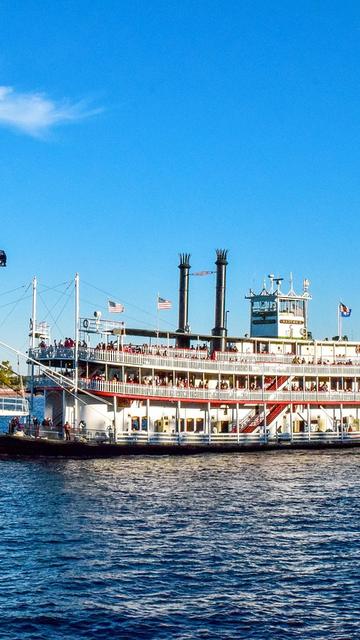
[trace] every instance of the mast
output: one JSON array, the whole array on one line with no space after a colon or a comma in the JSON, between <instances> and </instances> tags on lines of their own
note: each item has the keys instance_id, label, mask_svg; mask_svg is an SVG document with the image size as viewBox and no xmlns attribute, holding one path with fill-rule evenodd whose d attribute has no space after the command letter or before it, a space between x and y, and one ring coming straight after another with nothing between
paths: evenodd
<instances>
[{"instance_id":1,"label":"mast","mask_svg":"<svg viewBox=\"0 0 360 640\"><path fill-rule=\"evenodd\" d=\"M79 340L79 275L80 274L76 273L75 278L75 319L74 334L75 338L74 355L74 370L73 374L74 384L74 393L75 397L74 404L74 431L76 431L78 424L78 362Z\"/></svg>"},{"instance_id":2,"label":"mast","mask_svg":"<svg viewBox=\"0 0 360 640\"><path fill-rule=\"evenodd\" d=\"M32 313L30 325L30 331L29 335L30 339L30 345L32 350L36 349L35 348L36 334L36 319L37 297L37 279L34 275L32 282ZM31 367L31 386L30 409L30 413L33 414L34 404L34 362L32 362ZM31 419L29 415L29 420Z\"/></svg>"}]
</instances>

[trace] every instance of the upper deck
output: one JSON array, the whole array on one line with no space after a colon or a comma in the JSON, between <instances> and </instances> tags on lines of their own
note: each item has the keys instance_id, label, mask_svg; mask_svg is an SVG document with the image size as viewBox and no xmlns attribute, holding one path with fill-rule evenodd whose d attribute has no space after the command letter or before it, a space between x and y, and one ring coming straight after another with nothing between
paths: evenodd
<instances>
[{"instance_id":1,"label":"upper deck","mask_svg":"<svg viewBox=\"0 0 360 640\"><path fill-rule=\"evenodd\" d=\"M78 351L79 363L97 363L106 365L134 367L198 372L221 373L267 374L333 376L347 376L351 377L360 375L360 343L338 342L304 342L257 341L245 339L231 351L209 353L207 349L181 349L169 346L127 345L106 347L102 345L94 348L81 346ZM75 348L51 346L29 350L29 356L42 363L57 367L73 364L75 356Z\"/></svg>"}]
</instances>

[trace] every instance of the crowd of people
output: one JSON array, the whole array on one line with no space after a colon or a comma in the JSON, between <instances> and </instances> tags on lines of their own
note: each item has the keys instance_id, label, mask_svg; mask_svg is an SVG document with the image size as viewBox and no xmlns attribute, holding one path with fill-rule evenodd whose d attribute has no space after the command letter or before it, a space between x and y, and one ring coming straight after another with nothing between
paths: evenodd
<instances>
[{"instance_id":1,"label":"crowd of people","mask_svg":"<svg viewBox=\"0 0 360 640\"><path fill-rule=\"evenodd\" d=\"M212 351L207 343L193 345L187 349L169 345L153 345L145 344L137 345L130 343L124 344L119 341L111 341L105 342L99 342L92 351L118 352L159 357L182 358L212 360L243 363L247 363L258 358L263 362L274 362L294 364L298 365L343 366L360 365L360 349L352 358L343 353L337 354L332 357L323 357L317 358L311 355L301 356L294 356L281 352L279 347L278 353L254 353L250 352L246 353L239 352L235 345L228 345L224 352ZM43 356L52 357L56 355L67 355L57 353L63 349L71 349L75 348L75 341L67 336L64 340L54 341L48 346L43 339L39 345ZM88 349L88 345L84 339L78 344L79 349Z\"/></svg>"},{"instance_id":2,"label":"crowd of people","mask_svg":"<svg viewBox=\"0 0 360 640\"><path fill-rule=\"evenodd\" d=\"M43 351L50 351L54 353L59 349L73 349L76 345L75 341L71 338L65 337L64 341L60 340L58 341L54 339L53 343L49 345L43 340L39 343L39 348ZM79 348L87 348L87 343L83 340L78 343Z\"/></svg>"},{"instance_id":3,"label":"crowd of people","mask_svg":"<svg viewBox=\"0 0 360 640\"><path fill-rule=\"evenodd\" d=\"M314 380L305 382L305 387L302 379L298 380L289 380L283 383L280 378L275 378L265 379L263 384L261 377L254 376L254 378L245 376L233 380L232 377L225 379L218 380L198 379L193 376L176 376L174 377L162 374L152 376L148 375L140 378L138 374L130 374L125 376L124 383L134 385L143 385L147 386L198 389L225 390L234 390L242 392L252 391L259 392L263 391L270 392L297 392L314 393L316 392L325 393L330 390L330 386L329 381L319 380L318 383ZM351 379L347 380L336 379L332 382L331 391L348 392L355 392ZM88 379L89 382L106 381L105 373L97 372ZM114 374L107 382L115 384L121 381L118 375Z\"/></svg>"}]
</instances>

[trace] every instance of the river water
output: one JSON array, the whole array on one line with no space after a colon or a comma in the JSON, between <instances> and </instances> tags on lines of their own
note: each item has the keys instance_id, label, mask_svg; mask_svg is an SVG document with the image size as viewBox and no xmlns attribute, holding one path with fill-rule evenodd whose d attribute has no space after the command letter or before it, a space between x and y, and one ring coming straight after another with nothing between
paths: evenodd
<instances>
[{"instance_id":1,"label":"river water","mask_svg":"<svg viewBox=\"0 0 360 640\"><path fill-rule=\"evenodd\" d=\"M104 460L0 460L0 565L1 569L0 632L1 639L143 639L201 639L323 639L340 640L360 638L360 543L359 524L360 502L360 450L329 452L272 452L256 454L208 455L189 457L133 457Z\"/></svg>"}]
</instances>

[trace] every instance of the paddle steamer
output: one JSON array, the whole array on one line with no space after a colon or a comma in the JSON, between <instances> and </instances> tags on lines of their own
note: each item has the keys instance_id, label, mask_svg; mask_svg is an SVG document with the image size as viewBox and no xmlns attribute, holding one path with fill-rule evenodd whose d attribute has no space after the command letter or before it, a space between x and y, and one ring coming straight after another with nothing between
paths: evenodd
<instances>
[{"instance_id":1,"label":"paddle steamer","mask_svg":"<svg viewBox=\"0 0 360 640\"><path fill-rule=\"evenodd\" d=\"M61 427L67 422L72 424L72 438L120 443L163 444L234 444L288 442L339 442L360 439L360 344L342 339L314 340L308 328L309 282L304 279L302 292L296 294L291 283L289 292L282 291L283 280L272 276L259 292L250 291L247 297L250 307L250 334L241 337L229 336L226 325L226 286L227 250L217 250L216 258L215 324L209 335L190 332L188 318L190 255L181 253L179 267L179 310L177 331L169 332L130 328L119 322L103 320L97 311L92 318L81 317L79 311L79 282L76 278L77 298L74 339L62 344L50 344L48 326L37 322L34 302L30 338L29 356L34 375L33 393L43 389L45 397L45 415L53 426L52 430L62 438Z\"/></svg>"}]
</instances>

